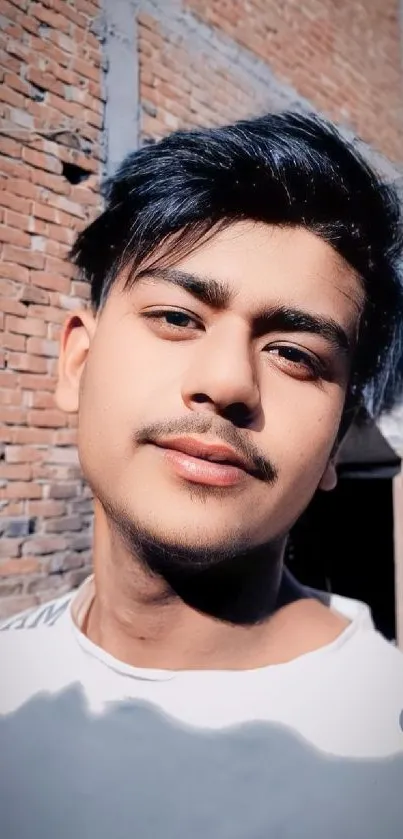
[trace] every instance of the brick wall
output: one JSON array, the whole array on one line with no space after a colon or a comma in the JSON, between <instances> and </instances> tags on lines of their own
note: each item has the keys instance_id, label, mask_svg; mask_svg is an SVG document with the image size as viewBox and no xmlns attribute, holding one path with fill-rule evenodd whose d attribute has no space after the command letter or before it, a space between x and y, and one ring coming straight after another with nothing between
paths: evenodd
<instances>
[{"instance_id":1,"label":"brick wall","mask_svg":"<svg viewBox=\"0 0 403 839\"><path fill-rule=\"evenodd\" d=\"M2 31L1 36L0 141L2 190L0 196L0 596L0 617L25 608L67 589L79 581L89 564L91 502L78 470L75 449L75 418L67 417L57 410L53 402L60 328L68 311L88 298L88 287L76 280L65 258L76 232L101 205L97 192L102 159L102 128L103 112L100 43L90 29L99 4L88 0L51 0L39 3L1 0Z\"/></svg>"},{"instance_id":2,"label":"brick wall","mask_svg":"<svg viewBox=\"0 0 403 839\"><path fill-rule=\"evenodd\" d=\"M269 1L255 0L234 0L225 4L220 0L185 0L186 7L200 19L250 51L270 66L278 78L290 82L301 95L334 120L351 125L362 138L393 159L402 161L402 101L401 48L399 17L399 0L291 0Z\"/></svg>"},{"instance_id":3,"label":"brick wall","mask_svg":"<svg viewBox=\"0 0 403 839\"><path fill-rule=\"evenodd\" d=\"M401 82L397 0L280 0L42 0L0 0L0 16L3 21L0 102L3 193L0 202L0 617L51 597L77 584L88 571L90 556L91 499L76 462L74 421L58 412L53 403L59 332L67 311L88 299L88 289L75 279L65 256L77 230L99 210L98 183L103 164L131 149L179 127L218 124L274 108L317 109L359 135L376 153L376 158L392 178L401 175L402 153L400 112Z\"/></svg>"}]
</instances>

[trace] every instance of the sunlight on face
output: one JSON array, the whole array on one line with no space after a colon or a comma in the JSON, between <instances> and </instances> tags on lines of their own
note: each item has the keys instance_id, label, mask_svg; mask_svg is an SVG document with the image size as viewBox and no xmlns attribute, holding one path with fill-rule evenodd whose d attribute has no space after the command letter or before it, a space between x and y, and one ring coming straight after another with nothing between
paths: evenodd
<instances>
[{"instance_id":1,"label":"sunlight on face","mask_svg":"<svg viewBox=\"0 0 403 839\"><path fill-rule=\"evenodd\" d=\"M262 224L235 223L169 269L140 277L129 291L118 281L99 318L83 375L79 413L79 452L84 473L99 499L145 530L185 545L260 544L286 532L308 503L320 482L328 479L327 467L342 413L359 313L360 289L353 272L327 244L306 230L273 228ZM168 448L173 439L189 451L180 453Z\"/></svg>"}]
</instances>

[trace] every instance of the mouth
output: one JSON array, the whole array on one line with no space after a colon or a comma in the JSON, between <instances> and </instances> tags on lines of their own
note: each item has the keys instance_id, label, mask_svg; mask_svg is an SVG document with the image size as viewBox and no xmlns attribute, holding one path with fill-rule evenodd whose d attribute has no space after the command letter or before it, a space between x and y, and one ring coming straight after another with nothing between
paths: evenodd
<instances>
[{"instance_id":1,"label":"mouth","mask_svg":"<svg viewBox=\"0 0 403 839\"><path fill-rule=\"evenodd\" d=\"M195 483L213 486L230 487L240 483L251 471L249 466L244 459L230 447L223 444L218 444L202 442L192 438L177 438L153 443L163 452L164 456L176 475L189 481Z\"/></svg>"}]
</instances>

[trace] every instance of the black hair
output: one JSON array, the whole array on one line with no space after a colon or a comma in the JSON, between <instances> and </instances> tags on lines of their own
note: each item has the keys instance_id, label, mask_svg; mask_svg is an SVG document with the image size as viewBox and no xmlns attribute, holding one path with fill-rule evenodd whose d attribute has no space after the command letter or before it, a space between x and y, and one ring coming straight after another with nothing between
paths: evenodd
<instances>
[{"instance_id":1,"label":"black hair","mask_svg":"<svg viewBox=\"0 0 403 839\"><path fill-rule=\"evenodd\" d=\"M237 220L251 220L285 226L303 226L329 243L359 275L365 292L365 303L347 403L350 407L365 405L373 416L392 407L400 392L403 375L402 353L403 337L403 290L398 269L403 245L401 210L395 189L383 182L351 144L344 140L333 126L315 116L287 112L241 121L225 127L176 132L127 156L113 178L106 182L104 193L106 203L104 212L78 236L71 257L91 286L91 300L95 311L102 306L117 276L123 268L130 267L128 283L134 282L136 272L145 261L155 263L165 259L173 263L211 234Z\"/></svg>"}]
</instances>

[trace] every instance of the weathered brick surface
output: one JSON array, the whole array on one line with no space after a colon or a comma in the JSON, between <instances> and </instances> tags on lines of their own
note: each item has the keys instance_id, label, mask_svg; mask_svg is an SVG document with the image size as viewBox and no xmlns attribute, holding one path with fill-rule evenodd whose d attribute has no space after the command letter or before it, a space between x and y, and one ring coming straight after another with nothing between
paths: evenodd
<instances>
[{"instance_id":1,"label":"weathered brick surface","mask_svg":"<svg viewBox=\"0 0 403 839\"><path fill-rule=\"evenodd\" d=\"M53 0L38 2L2 0L1 13L4 25L1 35L0 147L2 187L0 201L0 464L0 617L41 602L69 589L77 580L77 570L89 568L88 531L90 520L86 506L81 512L79 504L87 504L89 495L76 465L75 428L54 404L55 366L61 325L69 309L88 300L88 288L76 280L66 257L76 233L99 209L98 184L103 165L102 123L104 106L101 45L90 29L100 10L98 2ZM87 176L79 185L71 184L64 174L64 164L79 165ZM83 542L73 546L68 539L78 533L83 536Z\"/></svg>"},{"instance_id":2,"label":"weathered brick surface","mask_svg":"<svg viewBox=\"0 0 403 839\"><path fill-rule=\"evenodd\" d=\"M205 3L198 0L186 0L173 25L168 14L158 14L152 6L139 15L140 95L143 138L159 136L174 128L200 123L213 124L279 105L285 92L289 104L298 104L298 96L326 115L349 128L389 158L402 162L402 130L399 8L397 0L374 0L370 3L323 0L285 0L281 3L238 0L223 4L220 0ZM292 85L292 91L276 91L264 72L265 66L278 81Z\"/></svg>"},{"instance_id":3,"label":"weathered brick surface","mask_svg":"<svg viewBox=\"0 0 403 839\"><path fill-rule=\"evenodd\" d=\"M351 125L362 138L393 159L402 161L401 53L399 0L303 0L285 0L281 2L254 0L232 0L228 4L218 0L185 0L184 6L198 18L269 65L278 78L290 82L301 95L334 120Z\"/></svg>"},{"instance_id":4,"label":"weathered brick surface","mask_svg":"<svg viewBox=\"0 0 403 839\"><path fill-rule=\"evenodd\" d=\"M80 583L90 564L91 493L82 480L75 452L77 418L59 413L53 400L57 371L57 353L61 327L68 311L88 301L89 288L77 278L65 258L76 234L100 209L98 186L106 152L103 126L106 92L102 71L109 66L112 37L126 49L131 36L125 30L114 35L109 12L118 5L112 0L2 0L0 86L0 181L0 618L39 603ZM138 81L122 74L126 84L138 85L139 141L148 142L178 128L216 124L281 107L314 108L352 130L396 167L402 163L400 31L398 23L398 0L280 0L209 0L120 0L127 3L126 21L133 19L133 45L138 63ZM64 175L66 163L81 167L89 177L74 186ZM109 90L109 99L115 98L113 130L119 131L119 90Z\"/></svg>"}]
</instances>

